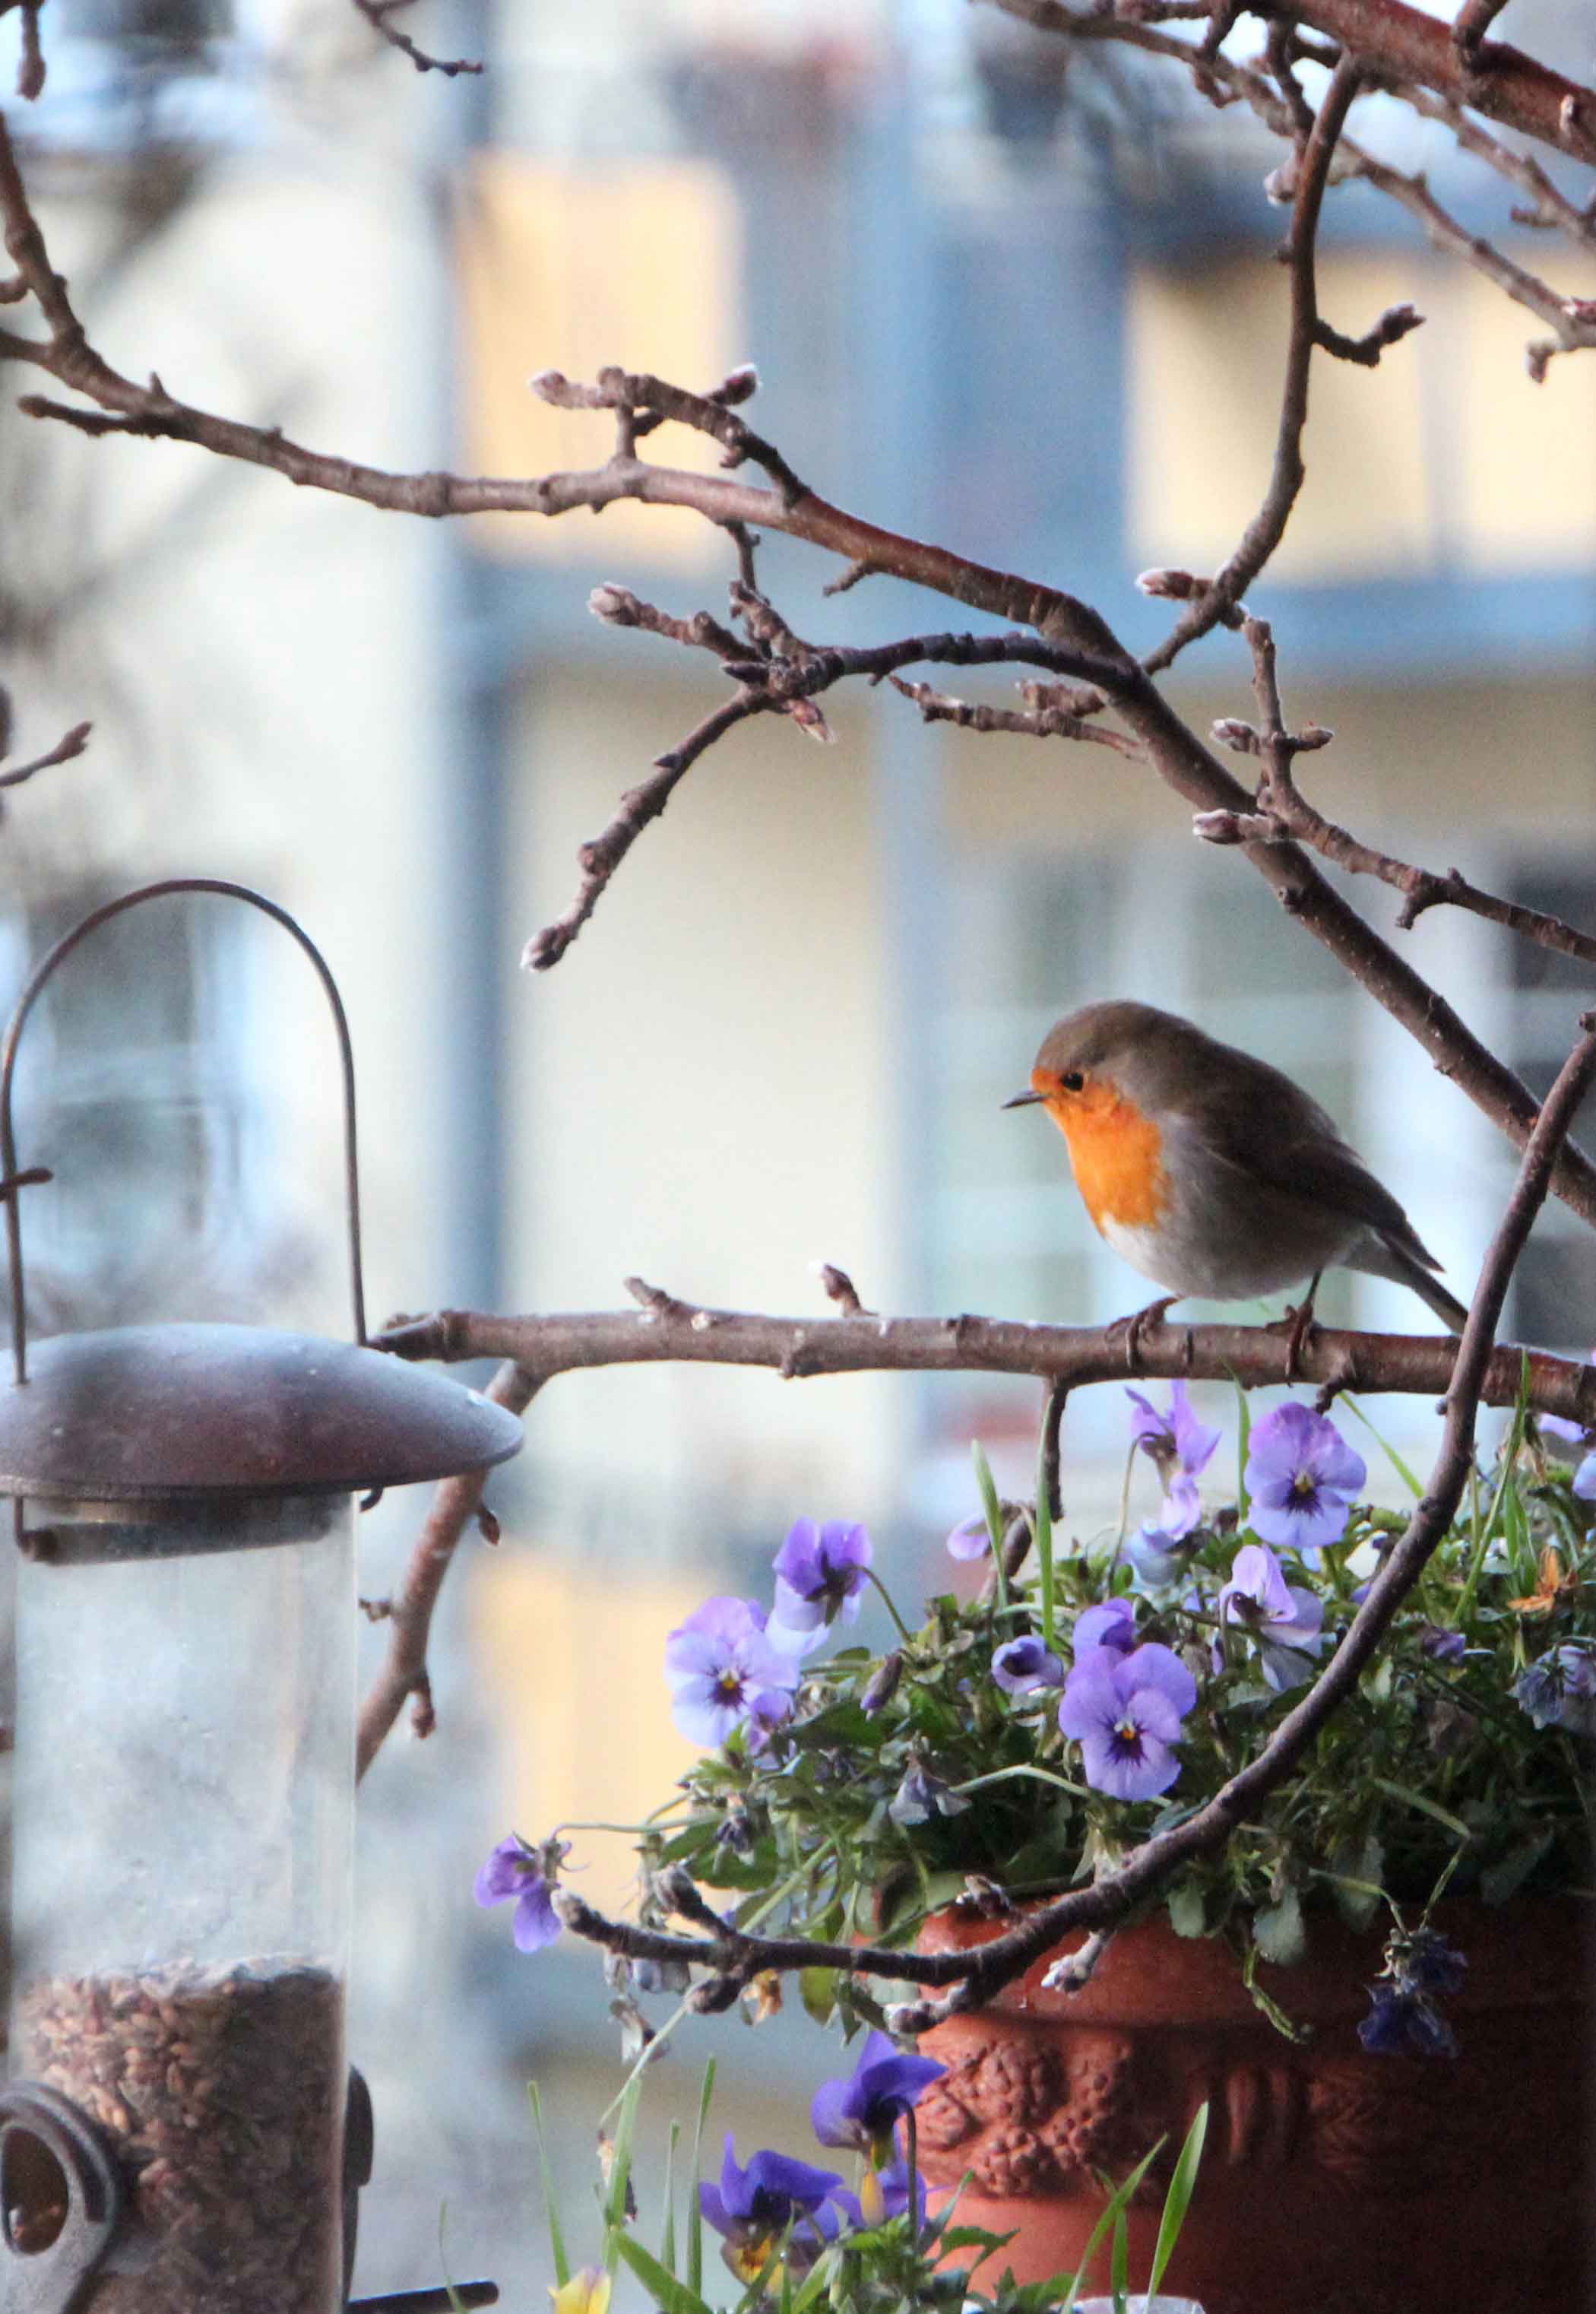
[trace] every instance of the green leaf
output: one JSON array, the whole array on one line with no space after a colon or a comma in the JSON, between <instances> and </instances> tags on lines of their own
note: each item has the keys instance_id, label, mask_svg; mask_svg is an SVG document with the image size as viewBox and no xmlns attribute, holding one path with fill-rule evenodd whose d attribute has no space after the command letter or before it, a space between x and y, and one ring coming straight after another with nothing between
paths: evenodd
<instances>
[{"instance_id":1,"label":"green leaf","mask_svg":"<svg viewBox=\"0 0 1596 2314\"><path fill-rule=\"evenodd\" d=\"M551 2257L558 2286L563 2287L570 2279L570 2271L560 2224L538 2086L535 2081L529 2081L527 2090L538 2146L542 2184Z\"/></svg>"},{"instance_id":2,"label":"green leaf","mask_svg":"<svg viewBox=\"0 0 1596 2314\"><path fill-rule=\"evenodd\" d=\"M1421 1497L1424 1490L1423 1483L1408 1464L1363 1412L1354 1398L1343 1392L1338 1402L1364 1426L1380 1446L1395 1471L1415 1500Z\"/></svg>"},{"instance_id":3,"label":"green leaf","mask_svg":"<svg viewBox=\"0 0 1596 2314\"><path fill-rule=\"evenodd\" d=\"M1480 1894L1488 1905L1502 1905L1516 1894L1555 1843L1556 1834L1547 1831L1521 1843L1480 1875Z\"/></svg>"},{"instance_id":4,"label":"green leaf","mask_svg":"<svg viewBox=\"0 0 1596 2314\"><path fill-rule=\"evenodd\" d=\"M997 1609L1001 1612L1008 1606L1008 1588L1003 1553L1004 1536L1001 1504L984 1451L978 1440L972 1440L972 1458L992 1544L995 1574L995 1597Z\"/></svg>"},{"instance_id":5,"label":"green leaf","mask_svg":"<svg viewBox=\"0 0 1596 2314\"><path fill-rule=\"evenodd\" d=\"M1345 1841L1333 1851L1331 1862L1335 1876L1331 1888L1338 1912L1348 1927L1360 1931L1370 1927L1383 1900L1384 1849L1379 1839L1370 1833L1359 1846Z\"/></svg>"},{"instance_id":6,"label":"green leaf","mask_svg":"<svg viewBox=\"0 0 1596 2314\"><path fill-rule=\"evenodd\" d=\"M1056 1618L1055 1606L1055 1584L1051 1502L1045 1462L1045 1428L1043 1446L1039 1447L1034 1538L1039 1573L1039 1603L1043 1645L1050 1650L1054 1647Z\"/></svg>"},{"instance_id":7,"label":"green leaf","mask_svg":"<svg viewBox=\"0 0 1596 2314\"><path fill-rule=\"evenodd\" d=\"M617 2245L621 2258L633 2270L665 2314L712 2314L702 2296L677 2278L633 2237L624 2233L619 2235Z\"/></svg>"},{"instance_id":8,"label":"green leaf","mask_svg":"<svg viewBox=\"0 0 1596 2314\"><path fill-rule=\"evenodd\" d=\"M1148 2297L1155 2296L1176 2246L1194 2193L1206 2135L1210 2107L1205 2100L1195 2115L1169 2182L1149 2275Z\"/></svg>"},{"instance_id":9,"label":"green leaf","mask_svg":"<svg viewBox=\"0 0 1596 2314\"><path fill-rule=\"evenodd\" d=\"M660 2257L666 2269L675 2274L676 2263L675 2186L676 2158L681 2133L680 2123L673 2119L670 2125L666 2152L664 2198L664 2221Z\"/></svg>"},{"instance_id":10,"label":"green leaf","mask_svg":"<svg viewBox=\"0 0 1596 2314\"><path fill-rule=\"evenodd\" d=\"M606 2222L613 2234L624 2232L627 2227L632 2142L642 2088L642 2073L635 2071L628 2081L620 2100L604 2211ZM613 2274L613 2241L606 2244L606 2263Z\"/></svg>"},{"instance_id":11,"label":"green leaf","mask_svg":"<svg viewBox=\"0 0 1596 2314\"><path fill-rule=\"evenodd\" d=\"M798 1976L799 1993L803 2007L812 2020L823 2027L830 2023L835 2008L837 1971L831 1967L809 1967L800 1971Z\"/></svg>"},{"instance_id":12,"label":"green leaf","mask_svg":"<svg viewBox=\"0 0 1596 2314\"><path fill-rule=\"evenodd\" d=\"M1441 1824L1462 1841L1469 1841L1472 1837L1469 1826L1439 1803L1414 1788L1376 1776L1370 1780L1375 1788L1408 1807L1412 1808Z\"/></svg>"},{"instance_id":13,"label":"green leaf","mask_svg":"<svg viewBox=\"0 0 1596 2314\"><path fill-rule=\"evenodd\" d=\"M713 2089L716 2069L712 2057L706 2064L694 2131L692 2173L694 2185L689 2195L687 2209L687 2283L695 2295L702 2288L702 2222L696 2182L702 2175L702 2152L704 2133Z\"/></svg>"},{"instance_id":14,"label":"green leaf","mask_svg":"<svg viewBox=\"0 0 1596 2314\"><path fill-rule=\"evenodd\" d=\"M1188 1939L1201 1937L1205 1933L1205 1905L1204 1891L1200 1886L1187 1880L1176 1885L1169 1894L1167 1907L1171 1926L1177 1936Z\"/></svg>"},{"instance_id":15,"label":"green leaf","mask_svg":"<svg viewBox=\"0 0 1596 2314\"><path fill-rule=\"evenodd\" d=\"M1276 1965L1293 1965L1302 1958L1307 1946L1301 1900L1296 1889L1289 1887L1278 1902L1256 1912L1252 1923L1253 1941L1264 1959Z\"/></svg>"}]
</instances>

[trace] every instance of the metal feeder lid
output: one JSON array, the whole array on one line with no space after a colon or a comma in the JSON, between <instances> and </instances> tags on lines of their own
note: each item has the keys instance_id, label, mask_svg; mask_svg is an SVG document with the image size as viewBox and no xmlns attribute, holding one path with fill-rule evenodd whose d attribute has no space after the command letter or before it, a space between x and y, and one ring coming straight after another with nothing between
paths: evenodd
<instances>
[{"instance_id":1,"label":"metal feeder lid","mask_svg":"<svg viewBox=\"0 0 1596 2314\"><path fill-rule=\"evenodd\" d=\"M473 1390L375 1350L338 1340L221 1323L158 1323L47 1338L31 1344L27 1382L0 1381L0 1492L18 1497L103 1502L356 1492L456 1475L504 1462L523 1444L519 1420Z\"/></svg>"}]
</instances>

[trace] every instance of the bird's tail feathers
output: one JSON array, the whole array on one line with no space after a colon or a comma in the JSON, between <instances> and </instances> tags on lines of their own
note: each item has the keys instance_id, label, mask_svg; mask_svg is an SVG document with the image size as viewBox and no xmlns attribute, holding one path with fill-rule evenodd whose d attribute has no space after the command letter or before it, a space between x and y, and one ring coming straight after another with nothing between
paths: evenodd
<instances>
[{"instance_id":1,"label":"bird's tail feathers","mask_svg":"<svg viewBox=\"0 0 1596 2314\"><path fill-rule=\"evenodd\" d=\"M1416 1294L1451 1332L1460 1334L1468 1319L1468 1310L1415 1254L1392 1236L1380 1232L1367 1236L1348 1266L1402 1285Z\"/></svg>"}]
</instances>

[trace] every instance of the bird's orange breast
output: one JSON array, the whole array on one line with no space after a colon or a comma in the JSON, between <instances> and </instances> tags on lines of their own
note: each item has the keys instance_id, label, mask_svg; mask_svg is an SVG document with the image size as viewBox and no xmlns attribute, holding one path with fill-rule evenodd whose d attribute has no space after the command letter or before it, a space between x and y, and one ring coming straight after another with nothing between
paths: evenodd
<instances>
[{"instance_id":1,"label":"bird's orange breast","mask_svg":"<svg viewBox=\"0 0 1596 2314\"><path fill-rule=\"evenodd\" d=\"M1162 1160L1162 1135L1156 1121L1107 1083L1098 1080L1079 1094L1045 1096L1046 1109L1066 1138L1075 1180L1093 1222L1101 1233L1107 1221L1130 1230L1155 1226L1167 1208L1169 1184Z\"/></svg>"}]
</instances>

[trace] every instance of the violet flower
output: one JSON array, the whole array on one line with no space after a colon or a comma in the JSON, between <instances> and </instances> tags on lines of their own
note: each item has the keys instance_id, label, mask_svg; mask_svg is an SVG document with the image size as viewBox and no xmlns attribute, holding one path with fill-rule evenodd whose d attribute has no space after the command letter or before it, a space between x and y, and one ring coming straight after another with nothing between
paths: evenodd
<instances>
[{"instance_id":1,"label":"violet flower","mask_svg":"<svg viewBox=\"0 0 1596 2314\"><path fill-rule=\"evenodd\" d=\"M1398 1931L1388 1943L1384 1980L1371 1989L1372 2009L1358 2027L1361 2045L1371 2053L1457 2056L1459 2045L1451 2024L1435 2004L1437 1998L1453 1994L1462 1988L1468 1960L1434 1930L1422 1928L1407 1936Z\"/></svg>"},{"instance_id":2,"label":"violet flower","mask_svg":"<svg viewBox=\"0 0 1596 2314\"><path fill-rule=\"evenodd\" d=\"M1596 1652L1589 1644L1564 1643L1539 1657L1514 1683L1511 1693L1538 1729L1555 1725L1579 1736L1596 1736Z\"/></svg>"},{"instance_id":3,"label":"violet flower","mask_svg":"<svg viewBox=\"0 0 1596 2314\"><path fill-rule=\"evenodd\" d=\"M1366 1463L1345 1442L1332 1423L1299 1402L1290 1400L1271 1411L1252 1429L1245 1479L1252 1498L1249 1524L1262 1541L1297 1549L1309 1561L1323 1548L1338 1541L1345 1530L1350 1506L1366 1479Z\"/></svg>"},{"instance_id":4,"label":"violet flower","mask_svg":"<svg viewBox=\"0 0 1596 2314\"><path fill-rule=\"evenodd\" d=\"M937 1815L949 1816L968 1811L973 1802L955 1791L948 1782L930 1770L921 1759L912 1758L887 1810L889 1819L906 1828L929 1822Z\"/></svg>"},{"instance_id":5,"label":"violet flower","mask_svg":"<svg viewBox=\"0 0 1596 2314\"><path fill-rule=\"evenodd\" d=\"M1072 1648L1077 1661L1091 1648L1107 1647L1120 1655L1128 1654L1137 1646L1134 1602L1124 1595L1115 1595L1083 1611L1076 1619L1071 1636Z\"/></svg>"},{"instance_id":6,"label":"violet flower","mask_svg":"<svg viewBox=\"0 0 1596 2314\"><path fill-rule=\"evenodd\" d=\"M796 1653L813 1644L821 1631L835 1621L856 1621L874 1550L864 1525L832 1520L818 1527L812 1519L801 1519L793 1525L773 1563L777 1578L771 1635L791 1635L791 1648Z\"/></svg>"},{"instance_id":7,"label":"violet flower","mask_svg":"<svg viewBox=\"0 0 1596 2314\"><path fill-rule=\"evenodd\" d=\"M1124 1800L1142 1800L1164 1792L1178 1777L1181 1764L1171 1747L1181 1739L1183 1718L1196 1703L1197 1684L1188 1667L1168 1647L1151 1642L1124 1655L1100 1645L1076 1657L1057 1716L1062 1733L1080 1742L1085 1779L1091 1787Z\"/></svg>"},{"instance_id":8,"label":"violet flower","mask_svg":"<svg viewBox=\"0 0 1596 2314\"><path fill-rule=\"evenodd\" d=\"M569 1844L555 1840L533 1847L513 1834L499 1841L477 1872L474 1886L475 1902L486 1909L514 1898L513 1939L518 1950L530 1953L547 1947L560 1935L561 1925L551 1902L551 1887Z\"/></svg>"},{"instance_id":9,"label":"violet flower","mask_svg":"<svg viewBox=\"0 0 1596 2314\"><path fill-rule=\"evenodd\" d=\"M899 2052L886 2034L874 2028L867 2035L851 2076L824 2082L812 2099L811 2119L816 2136L823 2144L867 2151L886 2151L898 2121L917 2104L923 2092L948 2069L936 2059Z\"/></svg>"},{"instance_id":10,"label":"violet flower","mask_svg":"<svg viewBox=\"0 0 1596 2314\"><path fill-rule=\"evenodd\" d=\"M992 1660L992 1679L1001 1690L1011 1695L1025 1694L1062 1685L1065 1674L1062 1659L1047 1648L1039 1637L1027 1636L1010 1640L994 1651Z\"/></svg>"},{"instance_id":11,"label":"violet flower","mask_svg":"<svg viewBox=\"0 0 1596 2314\"><path fill-rule=\"evenodd\" d=\"M800 1675L795 1655L767 1634L765 1612L754 1603L732 1597L714 1596L667 1638L665 1673L672 1692L674 1722L684 1736L710 1748L719 1748L736 1729L745 1728L755 1749L791 1710L791 1694Z\"/></svg>"},{"instance_id":12,"label":"violet flower","mask_svg":"<svg viewBox=\"0 0 1596 2314\"><path fill-rule=\"evenodd\" d=\"M1202 1538L1176 1538L1150 1522L1143 1522L1136 1535L1125 1542L1122 1552L1138 1583L1150 1592L1173 1588L1182 1580Z\"/></svg>"},{"instance_id":13,"label":"violet flower","mask_svg":"<svg viewBox=\"0 0 1596 2314\"><path fill-rule=\"evenodd\" d=\"M975 1514L963 1520L950 1531L946 1539L945 1547L949 1556L959 1561L974 1561L989 1554L992 1548L991 1532L984 1515Z\"/></svg>"},{"instance_id":14,"label":"violet flower","mask_svg":"<svg viewBox=\"0 0 1596 2314\"><path fill-rule=\"evenodd\" d=\"M1222 1433L1200 1422L1190 1406L1186 1383L1178 1378L1171 1382L1169 1409L1160 1413L1141 1391L1126 1388L1137 1410L1132 1417L1132 1437L1156 1462L1166 1490L1158 1525L1173 1540L1180 1540L1200 1523L1201 1512L1196 1479L1211 1459Z\"/></svg>"},{"instance_id":15,"label":"violet flower","mask_svg":"<svg viewBox=\"0 0 1596 2314\"><path fill-rule=\"evenodd\" d=\"M1310 1674L1309 1656L1318 1653L1324 1644L1322 1602L1309 1590L1287 1585L1275 1555L1263 1545L1246 1545L1236 1553L1230 1579L1218 1593L1217 1612L1221 1624L1239 1625L1257 1641L1264 1678L1278 1693L1302 1683ZM1222 1669L1226 1656L1221 1639L1214 1639L1213 1662L1215 1672Z\"/></svg>"},{"instance_id":16,"label":"violet flower","mask_svg":"<svg viewBox=\"0 0 1596 2314\"><path fill-rule=\"evenodd\" d=\"M790 2229L788 2256L808 2263L840 2230L838 2212L828 2204L843 2182L839 2175L765 2150L755 2153L745 2169L736 2160L734 2134L727 2133L719 2186L705 2182L699 2186L700 2211L705 2221L725 2238L727 2262L742 2281L753 2282L763 2270Z\"/></svg>"}]
</instances>

